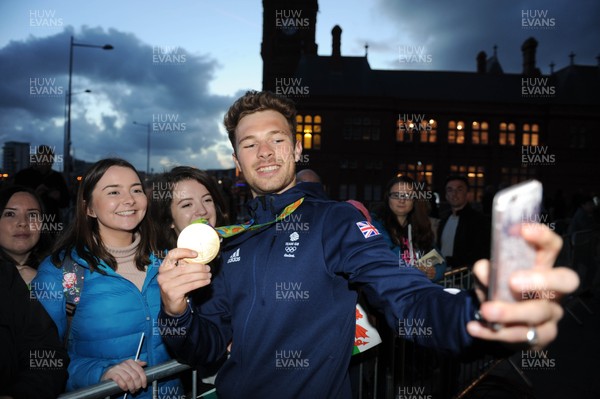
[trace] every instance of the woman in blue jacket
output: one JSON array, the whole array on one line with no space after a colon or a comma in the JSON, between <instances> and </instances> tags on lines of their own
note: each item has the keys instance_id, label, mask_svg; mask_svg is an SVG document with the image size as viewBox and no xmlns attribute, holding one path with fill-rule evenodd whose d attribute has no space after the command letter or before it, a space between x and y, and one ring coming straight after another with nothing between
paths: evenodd
<instances>
[{"instance_id":1,"label":"woman in blue jacket","mask_svg":"<svg viewBox=\"0 0 600 399\"><path fill-rule=\"evenodd\" d=\"M32 288L57 325L61 339L66 340L70 360L67 391L81 388L107 380L113 380L125 391L135 393L136 398L151 397L152 389L148 387L143 367L157 365L170 359L160 335L162 327L156 322L160 306L160 294L156 278L160 262L157 256L155 233L147 214L148 203L140 177L132 165L122 159L104 159L93 165L83 178L77 196L75 221L59 241L51 258L47 258L40 267ZM158 397L173 397L183 394L178 379L159 383ZM76 310L68 327L66 311L67 303L76 304ZM134 360L143 334L143 340L138 360ZM177 333L175 326L169 326L173 333Z\"/></svg>"}]
</instances>

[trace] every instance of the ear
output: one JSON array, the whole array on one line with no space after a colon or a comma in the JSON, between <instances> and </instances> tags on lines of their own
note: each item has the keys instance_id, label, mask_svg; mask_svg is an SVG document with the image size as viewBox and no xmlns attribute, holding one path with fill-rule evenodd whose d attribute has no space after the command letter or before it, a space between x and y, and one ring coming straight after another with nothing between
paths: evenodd
<instances>
[{"instance_id":1,"label":"ear","mask_svg":"<svg viewBox=\"0 0 600 399\"><path fill-rule=\"evenodd\" d=\"M237 169L241 172L242 170L239 162L235 153L236 152L232 153L232 157Z\"/></svg>"},{"instance_id":2,"label":"ear","mask_svg":"<svg viewBox=\"0 0 600 399\"><path fill-rule=\"evenodd\" d=\"M295 158L295 162L296 162L300 161L303 148L302 149L302 144L300 141L296 141L294 151Z\"/></svg>"},{"instance_id":3,"label":"ear","mask_svg":"<svg viewBox=\"0 0 600 399\"><path fill-rule=\"evenodd\" d=\"M89 206L86 205L86 210L87 216L89 216L93 218L97 218L97 217L94 210Z\"/></svg>"}]
</instances>

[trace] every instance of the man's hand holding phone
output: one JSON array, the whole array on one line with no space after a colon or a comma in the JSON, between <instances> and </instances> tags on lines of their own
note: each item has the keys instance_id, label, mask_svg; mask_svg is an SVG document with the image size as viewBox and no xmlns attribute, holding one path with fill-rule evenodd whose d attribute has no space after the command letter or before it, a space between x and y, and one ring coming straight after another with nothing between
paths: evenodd
<instances>
[{"instance_id":1,"label":"man's hand holding phone","mask_svg":"<svg viewBox=\"0 0 600 399\"><path fill-rule=\"evenodd\" d=\"M562 239L544 224L536 223L541 197L541 186L538 182L532 181L511 187L498 193L494 202L492 245L492 262L481 260L474 265L474 273L479 284L477 295L482 303L480 313L484 321L471 321L467 326L469 333L475 337L488 340L495 340L513 344L525 344L535 350L545 347L556 337L558 321L562 318L563 312L559 302L562 297L574 291L579 286L579 279L575 272L565 267L553 267L562 246Z\"/></svg>"}]
</instances>

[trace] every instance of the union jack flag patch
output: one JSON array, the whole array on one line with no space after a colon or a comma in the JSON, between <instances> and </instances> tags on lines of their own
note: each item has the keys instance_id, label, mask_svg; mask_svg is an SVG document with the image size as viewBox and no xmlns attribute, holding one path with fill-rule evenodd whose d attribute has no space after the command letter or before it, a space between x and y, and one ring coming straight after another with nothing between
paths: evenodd
<instances>
[{"instance_id":1,"label":"union jack flag patch","mask_svg":"<svg viewBox=\"0 0 600 399\"><path fill-rule=\"evenodd\" d=\"M363 221L361 222L357 222L356 224L365 238L367 238L378 235L380 234L376 228L370 223L367 221Z\"/></svg>"}]
</instances>

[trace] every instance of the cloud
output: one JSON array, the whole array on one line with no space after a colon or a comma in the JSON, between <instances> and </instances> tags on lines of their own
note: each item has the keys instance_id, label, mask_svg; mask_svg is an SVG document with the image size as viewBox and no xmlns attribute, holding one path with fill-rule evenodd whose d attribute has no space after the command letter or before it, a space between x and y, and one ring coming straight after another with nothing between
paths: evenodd
<instances>
[{"instance_id":1,"label":"cloud","mask_svg":"<svg viewBox=\"0 0 600 399\"><path fill-rule=\"evenodd\" d=\"M205 55L192 54L173 43L144 43L133 34L113 29L83 27L75 33L70 26L59 33L41 38L30 37L22 41L12 41L0 50L0 72L4 78L0 82L0 141L24 141L36 145L44 143L55 146L62 152L65 101L68 85L69 49L70 36L74 35L76 44L112 45L115 49L108 51L77 45L73 47L74 57L72 85L72 150L77 158L92 161L108 156L118 155L129 160L138 168L145 170L147 146L147 125L150 125L152 164L154 169L162 170L161 164L185 164L206 168L233 167L232 162L223 166L216 148L227 140L220 128L222 116L234 98L210 94L209 85L219 65L215 60ZM93 92L84 94L85 89Z\"/></svg>"},{"instance_id":2,"label":"cloud","mask_svg":"<svg viewBox=\"0 0 600 399\"><path fill-rule=\"evenodd\" d=\"M490 57L493 53L493 46L498 45L498 57L505 72L521 73L522 57L520 47L525 40L533 35L538 42L537 63L544 73L549 73L549 62L555 62L557 70L569 64L568 54L573 51L577 54L576 63L594 65L599 49L597 43L600 36L600 27L597 23L597 17L600 13L600 3L592 0L580 1L576 5L563 1L530 0L515 2L464 0L457 2L442 2L434 0L424 0L417 2L406 0L380 0L377 6L382 19L386 19L394 24L397 34L395 40L398 45L422 46L433 57L431 65L414 65L410 66L439 70L475 71L476 65L475 59L478 52L484 50ZM554 18L555 27L550 29L525 29L522 24L523 13L529 11L546 13L546 18ZM389 65L399 68L396 53L389 57Z\"/></svg>"}]
</instances>

